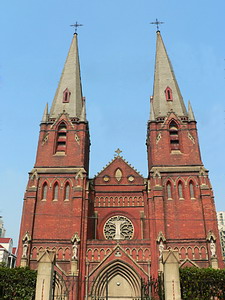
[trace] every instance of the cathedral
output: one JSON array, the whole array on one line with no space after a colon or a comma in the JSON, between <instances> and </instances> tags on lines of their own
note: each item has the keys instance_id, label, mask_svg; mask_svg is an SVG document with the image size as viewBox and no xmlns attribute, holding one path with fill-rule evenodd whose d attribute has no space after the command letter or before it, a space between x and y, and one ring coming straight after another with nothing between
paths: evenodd
<instances>
[{"instance_id":1,"label":"cathedral","mask_svg":"<svg viewBox=\"0 0 225 300\"><path fill-rule=\"evenodd\" d=\"M36 269L38 264L38 257L46 250L54 254L55 260L54 271L63 283L64 299L141 299L141 282L157 276L162 269L162 252L169 249L179 251L180 266L214 267L222 268L221 248L219 241L213 193L207 171L202 163L195 117L190 103L186 107L159 29L156 34L156 51L153 94L150 100L150 118L147 125L147 154L148 174L145 179L120 154L119 148L116 156L93 178L89 178L89 164L90 138L85 99L82 94L78 48L78 35L74 34L58 87L50 109L46 105L41 122L35 166L30 172L24 199L20 233L17 264Z\"/></svg>"}]
</instances>

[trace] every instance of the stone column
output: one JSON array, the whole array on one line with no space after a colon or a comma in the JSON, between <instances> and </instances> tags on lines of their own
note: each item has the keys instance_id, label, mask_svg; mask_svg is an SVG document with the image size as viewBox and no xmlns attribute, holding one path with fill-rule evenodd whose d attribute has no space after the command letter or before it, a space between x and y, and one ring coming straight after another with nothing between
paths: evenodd
<instances>
[{"instance_id":1,"label":"stone column","mask_svg":"<svg viewBox=\"0 0 225 300\"><path fill-rule=\"evenodd\" d=\"M163 250L162 257L163 255L163 260L164 280L165 296L165 300L181 300L180 284L179 267L179 256L178 251L168 250Z\"/></svg>"},{"instance_id":2,"label":"stone column","mask_svg":"<svg viewBox=\"0 0 225 300\"><path fill-rule=\"evenodd\" d=\"M42 252L41 251L37 260L38 264L38 269L36 287L36 291L35 300L51 300L52 298L52 293L53 275L55 259L55 252L53 251L46 250Z\"/></svg>"}]
</instances>

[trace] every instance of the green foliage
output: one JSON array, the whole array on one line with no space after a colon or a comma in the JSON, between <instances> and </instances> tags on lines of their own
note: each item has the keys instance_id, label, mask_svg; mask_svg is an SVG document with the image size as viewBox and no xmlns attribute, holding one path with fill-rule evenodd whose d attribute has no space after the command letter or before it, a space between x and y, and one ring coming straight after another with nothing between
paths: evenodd
<instances>
[{"instance_id":1,"label":"green foliage","mask_svg":"<svg viewBox=\"0 0 225 300\"><path fill-rule=\"evenodd\" d=\"M35 297L35 292L36 278L37 276L36 271L31 270L28 268L18 268L10 269L6 267L2 266L0 266L0 300L6 299L9 300L22 300L20 299L27 300L33 300Z\"/></svg>"},{"instance_id":2,"label":"green foliage","mask_svg":"<svg viewBox=\"0 0 225 300\"><path fill-rule=\"evenodd\" d=\"M186 268L180 269L181 291L182 295L182 299L187 300L185 299L196 300L221 299L225 299L225 269L221 270L217 270L210 268L200 269L193 267Z\"/></svg>"}]
</instances>

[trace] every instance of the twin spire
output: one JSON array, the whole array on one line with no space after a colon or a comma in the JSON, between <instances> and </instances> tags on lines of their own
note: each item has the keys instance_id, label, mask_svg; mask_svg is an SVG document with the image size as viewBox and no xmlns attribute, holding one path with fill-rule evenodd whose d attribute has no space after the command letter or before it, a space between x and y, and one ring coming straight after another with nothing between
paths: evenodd
<instances>
[{"instance_id":1,"label":"twin spire","mask_svg":"<svg viewBox=\"0 0 225 300\"><path fill-rule=\"evenodd\" d=\"M174 72L161 36L160 31L157 31L156 53L155 64L153 97L151 99L150 121L154 121L159 117L165 117L171 110L178 115L176 116L183 116L188 117L189 120L195 120L193 112L189 102L188 112L187 112L178 84ZM76 118L82 121L86 121L85 101L82 95L82 90L80 74L80 67L78 49L77 35L75 32L68 54L60 80L52 105L49 115L48 113L48 106L46 106L43 117L42 122L47 122L48 118L56 118L63 112L68 114L70 118Z\"/></svg>"},{"instance_id":2,"label":"twin spire","mask_svg":"<svg viewBox=\"0 0 225 300\"><path fill-rule=\"evenodd\" d=\"M157 31L156 52L155 62L154 83L153 97L151 97L150 121L153 121L160 117L164 117L167 116L168 112L173 111L178 116L184 116L189 118L189 120L195 120L193 112L189 102L189 109L188 114L176 79L176 78L169 58L164 44L161 36L160 31Z\"/></svg>"},{"instance_id":3,"label":"twin spire","mask_svg":"<svg viewBox=\"0 0 225 300\"><path fill-rule=\"evenodd\" d=\"M82 95L82 90L80 72L80 68L78 48L77 34L75 33L73 37L71 45L68 54L61 76L51 108L49 115L50 118L56 118L63 112L68 114L70 118L77 118L82 121L86 121L85 101ZM48 115L48 107L46 106L43 117L42 122L46 122Z\"/></svg>"}]
</instances>

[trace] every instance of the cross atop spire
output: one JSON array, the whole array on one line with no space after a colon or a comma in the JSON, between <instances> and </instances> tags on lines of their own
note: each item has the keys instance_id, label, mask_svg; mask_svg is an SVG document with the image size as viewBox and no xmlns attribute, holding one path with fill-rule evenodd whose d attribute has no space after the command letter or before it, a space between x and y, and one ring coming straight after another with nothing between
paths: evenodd
<instances>
[{"instance_id":1,"label":"cross atop spire","mask_svg":"<svg viewBox=\"0 0 225 300\"><path fill-rule=\"evenodd\" d=\"M74 34L77 34L77 31L78 27L83 26L83 24L79 24L76 20L76 23L69 26L74 27Z\"/></svg>"},{"instance_id":2,"label":"cross atop spire","mask_svg":"<svg viewBox=\"0 0 225 300\"><path fill-rule=\"evenodd\" d=\"M159 21L156 17L156 21L154 22L150 22L150 24L152 24L156 25L157 29L158 32L159 30L159 26L160 24L164 24L164 22Z\"/></svg>"}]
</instances>

